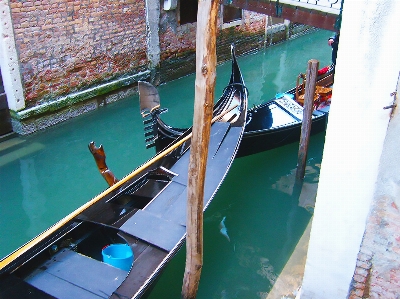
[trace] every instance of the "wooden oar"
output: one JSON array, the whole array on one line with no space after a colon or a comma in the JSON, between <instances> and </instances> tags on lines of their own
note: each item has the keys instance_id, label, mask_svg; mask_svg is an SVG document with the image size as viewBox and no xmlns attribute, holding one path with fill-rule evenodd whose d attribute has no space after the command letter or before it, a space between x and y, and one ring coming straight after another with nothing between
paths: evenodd
<instances>
[{"instance_id":1,"label":"wooden oar","mask_svg":"<svg viewBox=\"0 0 400 299\"><path fill-rule=\"evenodd\" d=\"M192 132L185 137L161 152L143 164L135 170L119 181L107 189L85 204L78 208L30 241L25 244L9 255L0 261L0 270L5 267L17 258L28 251L31 248L39 243L65 225L76 217L88 208L93 205L99 201L107 195L120 187L131 179L136 175L174 150L192 137ZM237 107L236 105L216 116L212 119L212 123L216 122L226 114Z\"/></svg>"}]
</instances>

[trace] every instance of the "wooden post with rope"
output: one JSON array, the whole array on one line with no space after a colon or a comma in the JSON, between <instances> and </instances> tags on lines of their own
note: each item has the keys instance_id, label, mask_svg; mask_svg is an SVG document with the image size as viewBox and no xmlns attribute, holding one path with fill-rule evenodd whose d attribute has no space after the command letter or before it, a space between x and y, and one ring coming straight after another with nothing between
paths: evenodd
<instances>
[{"instance_id":1,"label":"wooden post with rope","mask_svg":"<svg viewBox=\"0 0 400 299\"><path fill-rule=\"evenodd\" d=\"M219 1L215 0L203 0L198 2L197 26L196 39L196 64L195 97L193 125L188 180L187 226L186 245L186 263L182 289L182 299L192 299L196 298L203 262L203 208L204 186L212 117L213 109L215 81L216 77L216 40L217 20Z\"/></svg>"},{"instance_id":2,"label":"wooden post with rope","mask_svg":"<svg viewBox=\"0 0 400 299\"><path fill-rule=\"evenodd\" d=\"M306 75L306 79L303 112L303 117L301 131L300 143L299 147L297 168L296 175L296 180L303 180L305 173L307 154L312 121L312 116L314 101L314 96L316 88L316 82L319 64L319 60L312 59L308 61L308 65Z\"/></svg>"}]
</instances>

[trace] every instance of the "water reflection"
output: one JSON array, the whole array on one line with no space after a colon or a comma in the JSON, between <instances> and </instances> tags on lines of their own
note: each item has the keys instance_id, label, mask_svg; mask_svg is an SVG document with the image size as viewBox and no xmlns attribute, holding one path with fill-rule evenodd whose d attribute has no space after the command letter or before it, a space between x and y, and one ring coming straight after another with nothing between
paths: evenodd
<instances>
[{"instance_id":1,"label":"water reflection","mask_svg":"<svg viewBox=\"0 0 400 299\"><path fill-rule=\"evenodd\" d=\"M277 182L272 185L272 189L275 189L294 197L298 199L298 205L304 208L312 214L315 206L315 199L318 185L321 163L314 163L316 159L309 159L306 166L305 171L305 179L299 183L296 180L296 174L297 168L291 169L289 173L279 178Z\"/></svg>"},{"instance_id":2,"label":"water reflection","mask_svg":"<svg viewBox=\"0 0 400 299\"><path fill-rule=\"evenodd\" d=\"M287 73L286 65L287 59L287 51L283 51L280 55L279 64L279 71L273 82L275 85L275 90L280 91L282 92L286 90L285 87L285 82L283 79L285 73Z\"/></svg>"},{"instance_id":3,"label":"water reflection","mask_svg":"<svg viewBox=\"0 0 400 299\"><path fill-rule=\"evenodd\" d=\"M292 187L293 171L297 163L298 144L292 144L278 149L235 160L230 171L204 216L204 264L197 299L226 298L265 299L274 285L278 284L289 258L311 220L311 204L308 197L296 196ZM105 145L107 152L107 162L117 177L122 177L152 156L155 152L145 149L143 126L137 98L131 98L108 106L45 131L25 138L28 141L0 153L0 226L2 230L0 245L0 256L6 255L105 189L105 183L98 173L92 157L87 149L87 144L92 140ZM293 87L299 72L304 72L308 60L312 58L319 59L322 65L330 61L330 50L316 45L325 45L330 33L322 31L268 49L264 52L238 58L250 95L249 106L270 99L277 93ZM169 124L184 127L190 126L193 118L194 76L189 76L161 86L159 90L163 106L170 109L165 115ZM185 260L185 247L168 265L149 298L180 298ZM305 189L313 187L319 172L324 136L312 136L310 147ZM216 93L218 96L229 78L231 67L229 63L218 67ZM220 232L222 220L230 241ZM30 150L28 155L22 155L21 148Z\"/></svg>"},{"instance_id":4,"label":"water reflection","mask_svg":"<svg viewBox=\"0 0 400 299\"><path fill-rule=\"evenodd\" d=\"M223 235L228 241L229 242L230 242L230 238L228 234L228 231L225 224L226 217L224 216L222 220L221 221L219 226L221 235Z\"/></svg>"},{"instance_id":5,"label":"water reflection","mask_svg":"<svg viewBox=\"0 0 400 299\"><path fill-rule=\"evenodd\" d=\"M36 174L35 163L33 159L20 159L20 175L22 190L22 205L23 209L29 220L29 224L26 230L26 236L30 237L35 234L48 224L43 220L43 216L46 211L46 199L44 195L40 190L39 185L39 181Z\"/></svg>"},{"instance_id":6,"label":"water reflection","mask_svg":"<svg viewBox=\"0 0 400 299\"><path fill-rule=\"evenodd\" d=\"M4 142L4 144L9 145L10 145L10 148L14 147L18 147L18 149L7 152L1 155L0 160L0 168L10 163L17 161L20 159L30 155L30 154L35 153L43 149L44 145L40 143L36 142L34 142L24 147L21 147L25 141L24 139L20 138L15 138ZM4 150L5 151L8 149L2 149L5 147L1 148L0 147L0 152Z\"/></svg>"},{"instance_id":7,"label":"water reflection","mask_svg":"<svg viewBox=\"0 0 400 299\"><path fill-rule=\"evenodd\" d=\"M322 133L311 138L304 183L299 192L294 189L298 144L291 144L278 149L235 160L225 180L205 214L204 220L204 264L197 299L219 298L239 299L282 298L276 294L294 294L304 267L306 249L299 253L298 248L304 248L308 236L302 237L310 222L315 196L307 197L311 189L315 192L318 181L324 138ZM181 289L185 262L185 248L183 248L167 267L148 298L179 298ZM230 242L220 233L222 220L229 236Z\"/></svg>"}]
</instances>

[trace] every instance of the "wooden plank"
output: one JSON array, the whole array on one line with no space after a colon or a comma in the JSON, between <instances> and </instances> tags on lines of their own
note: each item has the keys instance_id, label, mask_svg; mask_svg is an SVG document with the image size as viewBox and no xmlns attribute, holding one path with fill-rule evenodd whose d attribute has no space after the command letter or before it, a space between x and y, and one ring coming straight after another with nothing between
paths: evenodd
<instances>
[{"instance_id":1,"label":"wooden plank","mask_svg":"<svg viewBox=\"0 0 400 299\"><path fill-rule=\"evenodd\" d=\"M132 217L121 226L120 230L139 238L147 242L167 251L171 251L179 241L185 235L185 227L174 222L166 220L144 210L138 210Z\"/></svg>"},{"instance_id":2,"label":"wooden plank","mask_svg":"<svg viewBox=\"0 0 400 299\"><path fill-rule=\"evenodd\" d=\"M224 144L219 144L214 149L214 155L211 155L211 148L209 152L208 160L212 159L216 160L212 163L208 163L206 171L204 189L204 199L207 200L211 198L221 182L220 180L215 180L215 177L223 177L231 162L232 152L234 151L237 143L237 136L239 135L236 130L243 130L239 127L231 127L228 133L224 137ZM186 195L182 194L165 212L163 217L166 219L172 219L179 224L186 225L186 210L187 208ZM203 201L203 209L210 203L207 201Z\"/></svg>"},{"instance_id":3,"label":"wooden plank","mask_svg":"<svg viewBox=\"0 0 400 299\"><path fill-rule=\"evenodd\" d=\"M4 277L4 275L0 281L0 298L24 298L45 299L54 299L56 298L32 286L26 282L19 278L11 274Z\"/></svg>"},{"instance_id":4,"label":"wooden plank","mask_svg":"<svg viewBox=\"0 0 400 299\"><path fill-rule=\"evenodd\" d=\"M45 271L41 271L35 278L29 281L30 284L43 291L50 294L58 299L68 299L72 298L87 299L99 299L106 298L90 292L89 291L76 286L66 281Z\"/></svg>"},{"instance_id":5,"label":"wooden plank","mask_svg":"<svg viewBox=\"0 0 400 299\"><path fill-rule=\"evenodd\" d=\"M209 143L208 152L212 158L218 150L230 127L230 124L225 122L215 122L211 128L210 136L213 136L213 142ZM171 167L171 171L180 174L172 180L187 185L189 172L188 170L189 158L189 153L186 153L175 165Z\"/></svg>"},{"instance_id":6,"label":"wooden plank","mask_svg":"<svg viewBox=\"0 0 400 299\"><path fill-rule=\"evenodd\" d=\"M63 250L56 255L50 260L45 263L25 279L28 283L60 299L66 298L106 298L111 295L116 288L123 282L128 272L82 255L76 252L69 250Z\"/></svg>"},{"instance_id":7,"label":"wooden plank","mask_svg":"<svg viewBox=\"0 0 400 299\"><path fill-rule=\"evenodd\" d=\"M180 196L184 195L186 200L186 185L183 185L174 181L172 181L156 198L156 199L147 206L145 210L159 217L161 217L165 214L167 209L173 205L174 205L177 200Z\"/></svg>"},{"instance_id":8,"label":"wooden plank","mask_svg":"<svg viewBox=\"0 0 400 299\"><path fill-rule=\"evenodd\" d=\"M166 258L167 254L165 251L152 246L147 246L147 248L143 251L139 257L135 258L134 264L125 281L113 294L109 299L134 298L139 298L141 293L145 292L151 283L151 281L155 279L157 273L153 271L158 267L160 267L157 271L161 271L161 268L166 265L161 262ZM159 265L162 264L161 267Z\"/></svg>"},{"instance_id":9,"label":"wooden plank","mask_svg":"<svg viewBox=\"0 0 400 299\"><path fill-rule=\"evenodd\" d=\"M304 178L309 140L312 122L312 114L314 101L314 97L316 86L316 82L319 64L318 60L312 59L308 61L306 77L306 82L304 103L303 116L299 149L296 176L296 180L301 180Z\"/></svg>"}]
</instances>

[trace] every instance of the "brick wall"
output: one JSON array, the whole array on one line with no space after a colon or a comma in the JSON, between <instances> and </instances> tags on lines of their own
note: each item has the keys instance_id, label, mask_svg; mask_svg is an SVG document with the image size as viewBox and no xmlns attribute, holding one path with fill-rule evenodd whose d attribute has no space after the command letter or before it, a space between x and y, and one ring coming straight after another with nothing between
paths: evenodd
<instances>
[{"instance_id":1,"label":"brick wall","mask_svg":"<svg viewBox=\"0 0 400 299\"><path fill-rule=\"evenodd\" d=\"M221 30L219 33L217 41L217 52L219 57L219 61L224 61L230 59L230 45L234 42L236 50L236 54L239 55L260 49L264 46L265 32L265 16L254 12L244 10L242 17L242 25L229 27Z\"/></svg>"},{"instance_id":2,"label":"brick wall","mask_svg":"<svg viewBox=\"0 0 400 299\"><path fill-rule=\"evenodd\" d=\"M187 74L195 72L195 51L196 31L197 23L190 23L182 25L178 25L178 16L176 10L168 11L161 10L160 21L159 40L160 38L160 78L161 82L164 82L175 79Z\"/></svg>"},{"instance_id":3,"label":"brick wall","mask_svg":"<svg viewBox=\"0 0 400 299\"><path fill-rule=\"evenodd\" d=\"M39 0L35 1L19 0L10 0L10 4L26 104L27 108L50 100L127 75L131 75L146 70L148 66L146 54L146 25L145 0L126 0L122 1L106 0ZM195 68L195 55L196 23L178 25L178 9L167 11L161 9L159 33L160 45L160 61L159 76L160 82L166 82L194 72ZM227 28L221 24L222 13L219 17L219 31L217 39L217 48L218 62L229 60L229 45L235 42L238 55L264 47L266 15L244 10L241 23Z\"/></svg>"},{"instance_id":4,"label":"brick wall","mask_svg":"<svg viewBox=\"0 0 400 299\"><path fill-rule=\"evenodd\" d=\"M160 49L161 53L160 72L160 78L161 82L165 82L169 80L175 79L187 74L195 72L195 55L196 23L183 24L182 26L178 25L177 14L176 10L170 11L162 11L160 19ZM243 21L241 25L226 28L219 31L217 39L217 50L218 62L224 61L230 58L230 43L236 43L236 53L239 55L262 47L264 41L265 31L265 15L260 14L248 11L243 11ZM222 29L222 23L218 26Z\"/></svg>"},{"instance_id":5,"label":"brick wall","mask_svg":"<svg viewBox=\"0 0 400 299\"><path fill-rule=\"evenodd\" d=\"M11 0L10 3L16 41L25 93L26 103L28 107L55 97L65 94L128 74L132 74L143 70L147 67L146 48L145 0L127 0L123 1L103 0L41 0L33 1Z\"/></svg>"}]
</instances>

